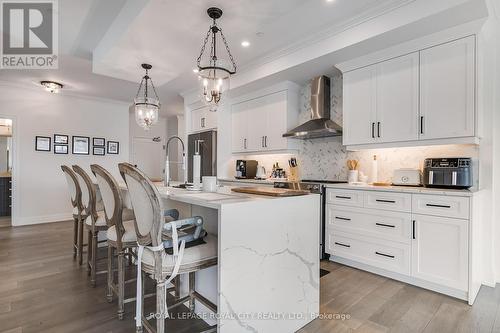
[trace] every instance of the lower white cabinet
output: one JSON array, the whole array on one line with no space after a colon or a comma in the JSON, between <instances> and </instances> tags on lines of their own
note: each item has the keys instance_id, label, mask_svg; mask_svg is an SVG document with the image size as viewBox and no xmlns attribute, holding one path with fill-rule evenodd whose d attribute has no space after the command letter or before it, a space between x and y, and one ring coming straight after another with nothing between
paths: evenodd
<instances>
[{"instance_id":1,"label":"lower white cabinet","mask_svg":"<svg viewBox=\"0 0 500 333\"><path fill-rule=\"evenodd\" d=\"M413 218L412 263L411 275L414 277L425 280L430 282L465 291L468 287L468 220L421 215L415 214Z\"/></svg>"},{"instance_id":2,"label":"lower white cabinet","mask_svg":"<svg viewBox=\"0 0 500 333\"><path fill-rule=\"evenodd\" d=\"M326 252L333 256L333 260L397 279L456 297L469 300L471 305L478 290L470 290L469 275L472 266L469 257L471 248L469 230L471 226L471 197L428 194L329 188L326 194Z\"/></svg>"}]
</instances>

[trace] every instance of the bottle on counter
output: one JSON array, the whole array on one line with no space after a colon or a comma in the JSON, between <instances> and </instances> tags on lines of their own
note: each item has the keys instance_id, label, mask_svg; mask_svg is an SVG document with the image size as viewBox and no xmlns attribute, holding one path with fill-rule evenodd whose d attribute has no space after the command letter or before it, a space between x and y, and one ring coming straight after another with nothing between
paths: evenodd
<instances>
[{"instance_id":1,"label":"bottle on counter","mask_svg":"<svg viewBox=\"0 0 500 333\"><path fill-rule=\"evenodd\" d=\"M371 182L374 183L378 182L378 166L377 157L378 156L374 155L373 156L371 171Z\"/></svg>"}]
</instances>

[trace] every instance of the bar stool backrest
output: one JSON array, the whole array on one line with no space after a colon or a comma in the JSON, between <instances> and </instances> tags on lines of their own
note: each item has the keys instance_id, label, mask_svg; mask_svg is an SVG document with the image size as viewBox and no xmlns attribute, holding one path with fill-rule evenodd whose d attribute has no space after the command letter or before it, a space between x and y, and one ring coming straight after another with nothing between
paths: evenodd
<instances>
[{"instance_id":1,"label":"bar stool backrest","mask_svg":"<svg viewBox=\"0 0 500 333\"><path fill-rule=\"evenodd\" d=\"M128 187L129 193L135 216L135 228L138 244L145 246L158 246L163 243L161 237L162 231L162 205L158 191L154 185L143 172L129 163L119 163L119 169L121 174Z\"/></svg>"},{"instance_id":2,"label":"bar stool backrest","mask_svg":"<svg viewBox=\"0 0 500 333\"><path fill-rule=\"evenodd\" d=\"M121 248L121 240L125 231L123 224L122 213L123 215L123 199L121 193L120 187L115 178L111 174L111 173L101 166L96 164L91 164L91 169L96 178L103 201L107 225L109 227L115 225L117 236L117 242Z\"/></svg>"},{"instance_id":3,"label":"bar stool backrest","mask_svg":"<svg viewBox=\"0 0 500 333\"><path fill-rule=\"evenodd\" d=\"M89 175L81 167L77 165L73 165L73 169L77 176L78 182L80 186L82 195L81 196L81 200L83 208L87 216L92 216L92 225L98 217L96 209L96 194L95 187Z\"/></svg>"},{"instance_id":4,"label":"bar stool backrest","mask_svg":"<svg viewBox=\"0 0 500 333\"><path fill-rule=\"evenodd\" d=\"M73 170L69 167L65 165L61 165L61 168L66 178L67 183L70 195L71 203L73 207L79 209L79 210L84 208L82 208L81 199L81 189L76 175Z\"/></svg>"}]
</instances>

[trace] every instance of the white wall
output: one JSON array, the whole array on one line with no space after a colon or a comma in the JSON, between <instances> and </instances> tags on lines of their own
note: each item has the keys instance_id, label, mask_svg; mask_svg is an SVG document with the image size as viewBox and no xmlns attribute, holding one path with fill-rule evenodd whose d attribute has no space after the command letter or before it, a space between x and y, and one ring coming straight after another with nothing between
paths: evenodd
<instances>
[{"instance_id":1,"label":"white wall","mask_svg":"<svg viewBox=\"0 0 500 333\"><path fill-rule=\"evenodd\" d=\"M1 116L14 119L13 209L13 225L33 224L70 219L72 210L65 178L60 168L62 164L70 165L77 164L90 172L89 164L96 163L108 169L116 177L120 177L116 164L129 160L129 127L128 104L101 100L94 100L67 96L63 94L51 94L40 89L0 86ZM119 155L95 156L91 155L85 156L71 154L65 155L57 155L52 152L37 152L34 148L35 135L52 136L56 133L60 134L99 137L121 142Z\"/></svg>"}]
</instances>

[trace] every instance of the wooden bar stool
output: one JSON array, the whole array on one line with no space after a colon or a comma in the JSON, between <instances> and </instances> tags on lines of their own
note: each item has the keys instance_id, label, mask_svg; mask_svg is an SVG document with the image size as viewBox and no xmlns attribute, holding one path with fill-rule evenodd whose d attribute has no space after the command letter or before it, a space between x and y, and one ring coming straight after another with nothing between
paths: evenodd
<instances>
[{"instance_id":1,"label":"wooden bar stool","mask_svg":"<svg viewBox=\"0 0 500 333\"><path fill-rule=\"evenodd\" d=\"M76 175L71 168L65 165L62 165L61 168L66 178L67 183L70 195L70 198L73 209L73 219L74 223L73 232L73 257L75 260L78 255L78 262L80 266L82 264L83 252L83 222L86 217L82 204L81 199L81 189Z\"/></svg>"},{"instance_id":2,"label":"wooden bar stool","mask_svg":"<svg viewBox=\"0 0 500 333\"><path fill-rule=\"evenodd\" d=\"M103 208L102 201L98 203L97 200L96 190L91 178L79 165L73 165L73 169L77 176L77 179L81 189L82 194L81 196L82 200L81 200L86 216L84 226L88 231L87 265L87 268L91 277L91 284L94 288L96 284L96 277L97 273L105 273L106 271L97 272L97 262L98 236L99 232L107 231L107 226ZM106 242L104 240L100 242Z\"/></svg>"},{"instance_id":3,"label":"wooden bar stool","mask_svg":"<svg viewBox=\"0 0 500 333\"><path fill-rule=\"evenodd\" d=\"M142 332L143 324L148 332L165 333L165 320L168 316L168 311L166 303L167 284L179 274L189 274L189 292L188 296L180 298L170 308L189 302L191 311L193 311L195 299L203 304L213 311L217 313L217 306L195 291L195 272L199 270L217 265L218 242L216 236L208 235L204 238L205 244L185 249L183 241L178 248L177 239L177 228L195 223L197 218L192 218L164 223L165 208L156 187L140 170L128 163L120 163L119 168L120 172L127 185L136 218L134 223L138 245L138 270L136 314L136 332ZM144 292L140 281L143 273L150 275L156 282L157 307L156 312L156 331L149 323L143 314L142 300ZM167 255L163 246L162 233L166 230L170 230L172 234L174 255ZM212 327L207 332L215 332L218 328Z\"/></svg>"},{"instance_id":4,"label":"wooden bar stool","mask_svg":"<svg viewBox=\"0 0 500 333\"><path fill-rule=\"evenodd\" d=\"M125 283L134 281L125 281L125 264L126 256L132 256L134 248L137 248L137 240L134 228L134 216L133 211L124 207L121 192L119 185L111 174L104 168L98 165L92 164L91 169L96 178L103 201L104 207L104 216L108 227L107 232L108 253L107 262L107 298L111 303L114 295L118 296L118 318L123 320L124 310L124 304L135 300L135 298L124 299ZM116 253L118 260L118 281L114 283L113 261Z\"/></svg>"}]
</instances>

